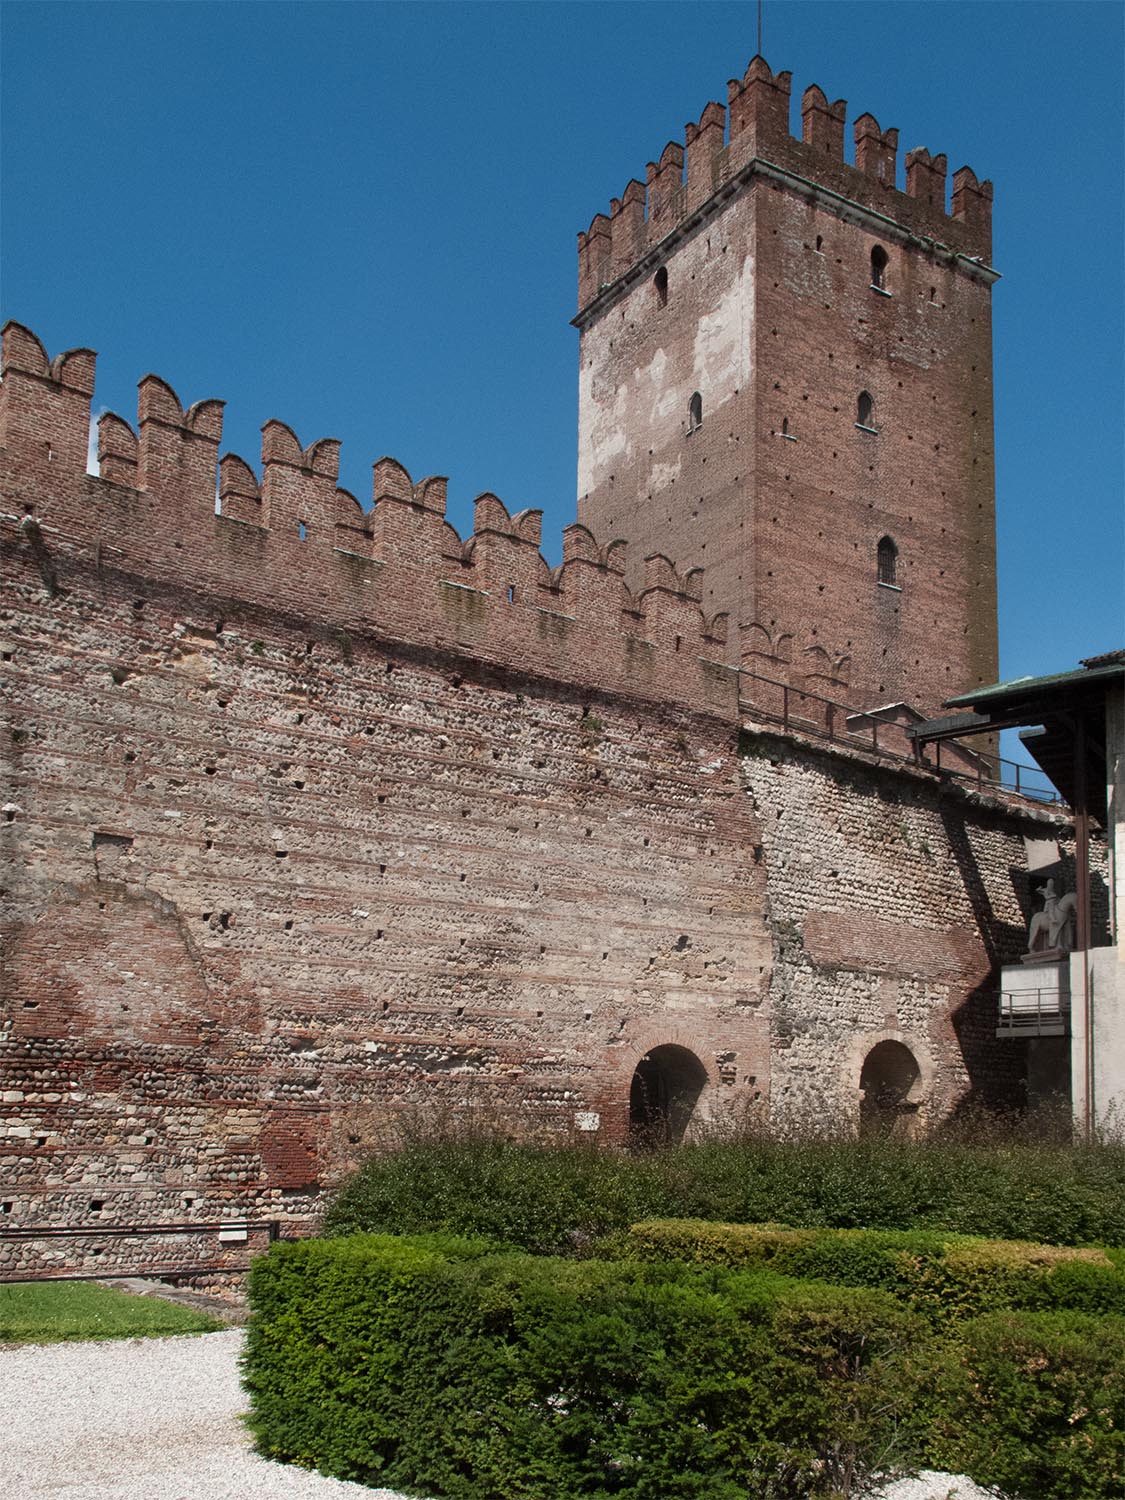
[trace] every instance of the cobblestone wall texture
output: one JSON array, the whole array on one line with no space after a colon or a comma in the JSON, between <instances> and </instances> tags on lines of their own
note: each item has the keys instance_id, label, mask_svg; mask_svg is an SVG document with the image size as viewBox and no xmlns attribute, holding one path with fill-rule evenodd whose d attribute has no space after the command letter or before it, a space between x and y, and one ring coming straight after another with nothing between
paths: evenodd
<instances>
[{"instance_id":1,"label":"cobblestone wall texture","mask_svg":"<svg viewBox=\"0 0 1125 1500\"><path fill-rule=\"evenodd\" d=\"M1021 1043L996 1038L996 977L1000 964L1015 962L1026 949L1030 897L1023 835L1060 838L1058 823L938 785L914 772L842 757L768 733L742 733L744 783L763 842L774 957L769 995L772 1108L776 1120L857 1119L861 1101L860 1078L864 1061L874 1048L890 1040L909 1049L921 1075L910 1094L911 1117L928 1124L981 1104L1017 1107L1026 1102L1027 1060Z\"/></svg>"}]
</instances>

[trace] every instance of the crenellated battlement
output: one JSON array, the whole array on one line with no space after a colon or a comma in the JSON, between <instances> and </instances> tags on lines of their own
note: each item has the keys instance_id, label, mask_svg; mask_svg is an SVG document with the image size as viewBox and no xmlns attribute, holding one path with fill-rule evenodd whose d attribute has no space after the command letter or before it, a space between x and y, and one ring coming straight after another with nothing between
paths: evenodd
<instances>
[{"instance_id":1,"label":"crenellated battlement","mask_svg":"<svg viewBox=\"0 0 1125 1500\"><path fill-rule=\"evenodd\" d=\"M854 122L855 165L844 162L846 100L830 103L820 86L810 85L801 97L801 139L789 131L791 73L773 73L765 59L756 55L741 78L729 81L727 104L708 102L698 122L685 125L684 145L669 141L657 162L647 164L645 184L632 178L607 215L598 213L578 239L580 312L676 230L688 227L712 207L718 208L732 185L761 171L786 176L795 188L843 200L894 222L906 237L927 240L969 260L990 260L992 183L979 181L969 167L954 173L952 197L947 206L945 156L920 147L906 154L904 191L897 187L898 130L881 128L873 114L861 113Z\"/></svg>"},{"instance_id":2,"label":"crenellated battlement","mask_svg":"<svg viewBox=\"0 0 1125 1500\"><path fill-rule=\"evenodd\" d=\"M463 654L591 688L622 691L733 715L737 712L737 672L720 667L728 652L726 615L704 615L701 569L681 572L662 554L645 558L643 584L635 593L626 586L626 543L600 541L582 524L562 530L562 564L552 568L540 551L542 512L510 510L491 492L476 497L473 533L463 539L446 518L446 478L415 479L390 456L374 462L370 510L338 484L340 443L329 437L304 445L290 426L273 419L263 425L259 468L232 452L220 455L224 403L208 398L185 408L171 385L150 373L139 382L136 425L109 411L97 419L98 476L86 472L96 355L89 349L67 351L51 361L36 335L13 321L3 328L0 391L0 448L5 496L4 521L13 548L30 546L18 527L29 520L58 580L89 565L214 595L231 604L307 616L316 627L371 632L384 639Z\"/></svg>"}]
</instances>

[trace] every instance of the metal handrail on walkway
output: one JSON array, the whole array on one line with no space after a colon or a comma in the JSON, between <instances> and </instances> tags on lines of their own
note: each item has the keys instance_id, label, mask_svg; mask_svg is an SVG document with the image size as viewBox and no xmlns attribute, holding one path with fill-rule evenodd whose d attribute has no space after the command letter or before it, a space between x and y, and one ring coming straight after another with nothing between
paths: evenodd
<instances>
[{"instance_id":1,"label":"metal handrail on walkway","mask_svg":"<svg viewBox=\"0 0 1125 1500\"><path fill-rule=\"evenodd\" d=\"M1042 787L1029 784L1029 777L1042 776L1031 768L1003 757L984 754L955 742L957 752L975 766L975 770L942 763L941 742L936 742L933 760L915 743L911 750L895 748L886 741L894 735L907 744L906 727L872 713L742 668L739 672L739 704L752 718L781 725L783 733L795 732L873 754L884 760L917 766L986 789L1000 790L1039 804L1062 804L1061 796L1044 775ZM742 691L744 681L752 685L749 694Z\"/></svg>"},{"instance_id":2,"label":"metal handrail on walkway","mask_svg":"<svg viewBox=\"0 0 1125 1500\"><path fill-rule=\"evenodd\" d=\"M1043 1027L1050 1027L1050 1034L1065 1034L1070 1018L1069 996L1052 987L1008 990L999 991L999 1031L1017 1034L1043 1034Z\"/></svg>"}]
</instances>

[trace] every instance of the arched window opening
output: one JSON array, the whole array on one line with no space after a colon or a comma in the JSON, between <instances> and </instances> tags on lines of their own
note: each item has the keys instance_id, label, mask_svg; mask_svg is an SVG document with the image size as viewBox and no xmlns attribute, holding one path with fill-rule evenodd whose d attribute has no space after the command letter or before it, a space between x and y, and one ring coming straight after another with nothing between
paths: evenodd
<instances>
[{"instance_id":1,"label":"arched window opening","mask_svg":"<svg viewBox=\"0 0 1125 1500\"><path fill-rule=\"evenodd\" d=\"M877 580L879 584L897 587L897 572L898 550L892 539L888 536L884 536L878 543L877 552Z\"/></svg>"},{"instance_id":2,"label":"arched window opening","mask_svg":"<svg viewBox=\"0 0 1125 1500\"><path fill-rule=\"evenodd\" d=\"M299 540L303 541L307 540L308 534L308 524L303 520L298 520L298 534Z\"/></svg>"},{"instance_id":3,"label":"arched window opening","mask_svg":"<svg viewBox=\"0 0 1125 1500\"><path fill-rule=\"evenodd\" d=\"M862 1066L859 1083L862 1094L860 1106L860 1134L866 1136L908 1137L913 1134L918 1109L921 1078L919 1066L910 1050L901 1042L886 1040L877 1044L867 1056Z\"/></svg>"},{"instance_id":4,"label":"arched window opening","mask_svg":"<svg viewBox=\"0 0 1125 1500\"><path fill-rule=\"evenodd\" d=\"M702 425L703 417L703 408L702 397L699 392L694 392L689 401L688 432L693 432Z\"/></svg>"},{"instance_id":5,"label":"arched window opening","mask_svg":"<svg viewBox=\"0 0 1125 1500\"><path fill-rule=\"evenodd\" d=\"M782 436L789 436L789 427L788 418L784 417L782 424Z\"/></svg>"},{"instance_id":6,"label":"arched window opening","mask_svg":"<svg viewBox=\"0 0 1125 1500\"><path fill-rule=\"evenodd\" d=\"M874 431L874 401L870 393L866 391L861 391L857 399L857 408L856 425Z\"/></svg>"},{"instance_id":7,"label":"arched window opening","mask_svg":"<svg viewBox=\"0 0 1125 1500\"><path fill-rule=\"evenodd\" d=\"M884 248L880 245L876 245L872 248L870 257L871 271L871 286L878 290L886 290L886 272L889 258Z\"/></svg>"},{"instance_id":8,"label":"arched window opening","mask_svg":"<svg viewBox=\"0 0 1125 1500\"><path fill-rule=\"evenodd\" d=\"M816 237L815 248L817 253L822 253L823 242L823 238L819 233Z\"/></svg>"},{"instance_id":9,"label":"arched window opening","mask_svg":"<svg viewBox=\"0 0 1125 1500\"><path fill-rule=\"evenodd\" d=\"M653 282L658 307L666 307L668 300L668 273L667 268L662 266L657 271L654 277Z\"/></svg>"},{"instance_id":10,"label":"arched window opening","mask_svg":"<svg viewBox=\"0 0 1125 1500\"><path fill-rule=\"evenodd\" d=\"M636 1147L652 1149L679 1142L687 1129L707 1080L706 1070L700 1060L687 1048L668 1043L654 1048L638 1061L631 1081L629 1103L629 1142Z\"/></svg>"}]
</instances>

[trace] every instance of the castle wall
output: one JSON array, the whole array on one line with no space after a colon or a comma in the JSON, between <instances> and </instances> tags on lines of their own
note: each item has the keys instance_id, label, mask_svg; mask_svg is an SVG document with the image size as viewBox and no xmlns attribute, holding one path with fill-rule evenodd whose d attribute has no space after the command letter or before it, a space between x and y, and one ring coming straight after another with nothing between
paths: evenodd
<instances>
[{"instance_id":1,"label":"castle wall","mask_svg":"<svg viewBox=\"0 0 1125 1500\"><path fill-rule=\"evenodd\" d=\"M183 409L164 382L142 381L139 432L111 415L100 419L101 477L84 472L93 355L47 357L27 330L8 326L0 398L4 821L0 821L5 1225L65 1224L90 1233L70 1248L85 1266L135 1264L135 1246L98 1237L120 1224L280 1219L290 1230L311 1226L327 1186L387 1137L390 1120L480 1109L519 1128L625 1138L632 1071L650 1049L674 1044L696 1054L707 1074L699 1123L794 1115L854 1123L861 1056L873 1036L892 1031L926 1064L924 1114L937 1119L1021 1064L985 1045L986 983L1019 928L1021 833L1047 816L971 797L922 770L891 771L854 753L814 750L794 740L762 757L745 737L731 649L699 603L706 581L651 558L640 594L627 588L620 551L570 527L560 570L542 562L535 516L510 517L495 496L478 500L476 534L464 542L444 523L438 482L415 484L387 459L376 465L374 512L335 489L332 445L301 446L279 422L263 429L263 474L218 451L218 403ZM43 1248L0 1239L5 1268L43 1266Z\"/></svg>"},{"instance_id":2,"label":"castle wall","mask_svg":"<svg viewBox=\"0 0 1125 1500\"><path fill-rule=\"evenodd\" d=\"M644 555L656 550L705 570L703 605L708 612L731 612L733 625L756 612L752 540L755 449L755 252L746 217L754 208L748 200L744 212L729 212L687 237L669 266L668 303L662 306L650 276L629 285L599 323L584 331L580 350L578 507L580 518L603 534L636 539L629 556L635 584ZM696 392L702 398L703 424L691 431L688 405Z\"/></svg>"}]
</instances>

